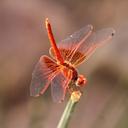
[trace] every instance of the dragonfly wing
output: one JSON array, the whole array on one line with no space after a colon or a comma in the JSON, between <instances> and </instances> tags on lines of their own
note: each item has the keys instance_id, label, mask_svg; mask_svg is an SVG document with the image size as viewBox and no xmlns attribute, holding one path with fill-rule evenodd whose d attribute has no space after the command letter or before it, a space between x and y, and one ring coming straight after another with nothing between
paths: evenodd
<instances>
[{"instance_id":1,"label":"dragonfly wing","mask_svg":"<svg viewBox=\"0 0 128 128\"><path fill-rule=\"evenodd\" d=\"M38 63L37 63L35 68L32 74L32 79L30 89L30 95L33 96L39 96L39 94L43 94L48 87L53 78L55 77L57 73L57 69L58 65L51 59L47 56L46 57L45 55L41 57Z\"/></svg>"},{"instance_id":2,"label":"dragonfly wing","mask_svg":"<svg viewBox=\"0 0 128 128\"><path fill-rule=\"evenodd\" d=\"M104 29L101 30L96 32L92 32L91 25L89 30L89 27L86 28L88 28L87 30L84 28L77 32L73 34L73 35L59 43L58 46L61 53L64 59L65 60L69 62L73 65L76 66L83 62L86 59L95 51L95 49L105 43L111 39L115 32L112 28L108 28ZM52 55L54 56L54 54L52 49L51 47L51 51L50 49ZM88 29L88 33L87 31ZM85 34L84 32L85 30ZM75 37L76 35L76 39Z\"/></svg>"},{"instance_id":3,"label":"dragonfly wing","mask_svg":"<svg viewBox=\"0 0 128 128\"><path fill-rule=\"evenodd\" d=\"M91 55L95 50L97 48L103 45L103 44L108 42L113 36L115 32L115 30L111 28L105 28L107 29L103 29L96 32L93 32L80 46L76 51L74 55L73 55L71 59L71 63L76 66L80 64L81 63Z\"/></svg>"},{"instance_id":4,"label":"dragonfly wing","mask_svg":"<svg viewBox=\"0 0 128 128\"><path fill-rule=\"evenodd\" d=\"M72 54L75 49L77 49L77 48L80 44L81 43L90 35L93 29L93 26L92 25L88 25L78 31L74 33L68 37L64 40L63 40L57 44L58 47L64 60L67 60L68 62L68 60ZM54 58L55 58L54 55L53 49L51 47L49 51L50 53L50 55Z\"/></svg>"},{"instance_id":5,"label":"dragonfly wing","mask_svg":"<svg viewBox=\"0 0 128 128\"><path fill-rule=\"evenodd\" d=\"M54 78L51 83L51 94L54 102L62 102L64 100L66 92L66 90L70 81L71 81L71 76L68 77L64 76L65 75L61 72L57 74Z\"/></svg>"}]
</instances>

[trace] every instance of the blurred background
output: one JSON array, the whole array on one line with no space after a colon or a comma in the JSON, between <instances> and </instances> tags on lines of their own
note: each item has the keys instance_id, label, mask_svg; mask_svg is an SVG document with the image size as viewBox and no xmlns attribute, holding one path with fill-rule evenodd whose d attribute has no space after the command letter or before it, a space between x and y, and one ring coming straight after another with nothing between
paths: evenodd
<instances>
[{"instance_id":1,"label":"blurred background","mask_svg":"<svg viewBox=\"0 0 128 128\"><path fill-rule=\"evenodd\" d=\"M39 59L41 55L46 54L47 56L50 45L47 35L44 23L45 18L48 17L52 25L55 37L57 42L65 38L72 33L88 24L92 24L95 30L101 29L107 27L113 27L116 31L114 38L107 44L95 52L88 60L88 61L79 66L79 72L87 77L88 81L87 85L83 90L83 95L75 110L70 123L69 128L128 128L128 5L128 0L81 0L77 1L69 0L27 0L1 0L0 3L0 128L56 128L58 122L67 102L68 97L63 103L59 104L53 103L50 94L50 88L43 96L36 98L30 97L29 87L31 80L31 75L35 65Z\"/></svg>"}]
</instances>

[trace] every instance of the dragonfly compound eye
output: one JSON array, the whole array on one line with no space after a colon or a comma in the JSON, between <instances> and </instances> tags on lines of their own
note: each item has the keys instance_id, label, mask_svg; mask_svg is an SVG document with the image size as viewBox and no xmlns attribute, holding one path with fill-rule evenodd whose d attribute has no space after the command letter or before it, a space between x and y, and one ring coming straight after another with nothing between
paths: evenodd
<instances>
[{"instance_id":1,"label":"dragonfly compound eye","mask_svg":"<svg viewBox=\"0 0 128 128\"><path fill-rule=\"evenodd\" d=\"M81 87L85 86L85 85L87 81L87 80L83 75L79 75L77 80L76 83L77 85Z\"/></svg>"}]
</instances>

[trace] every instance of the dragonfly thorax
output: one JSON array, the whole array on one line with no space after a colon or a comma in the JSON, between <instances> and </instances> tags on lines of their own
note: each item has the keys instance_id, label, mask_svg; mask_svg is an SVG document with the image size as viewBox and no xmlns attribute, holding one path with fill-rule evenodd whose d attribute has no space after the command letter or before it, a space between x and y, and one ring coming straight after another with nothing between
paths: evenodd
<instances>
[{"instance_id":1,"label":"dragonfly thorax","mask_svg":"<svg viewBox=\"0 0 128 128\"><path fill-rule=\"evenodd\" d=\"M77 81L78 77L78 72L77 71L71 64L64 62L63 65L67 70L67 72L71 71L72 75L71 73L72 76L72 79L74 82Z\"/></svg>"}]
</instances>

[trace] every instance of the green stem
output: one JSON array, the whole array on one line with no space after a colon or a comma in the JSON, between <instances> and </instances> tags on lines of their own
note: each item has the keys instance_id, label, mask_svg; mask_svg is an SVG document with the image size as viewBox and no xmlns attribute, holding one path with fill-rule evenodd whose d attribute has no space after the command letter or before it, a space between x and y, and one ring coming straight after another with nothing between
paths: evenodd
<instances>
[{"instance_id":1,"label":"green stem","mask_svg":"<svg viewBox=\"0 0 128 128\"><path fill-rule=\"evenodd\" d=\"M76 100L72 99L72 95L69 100L63 113L60 120L58 125L57 128L67 128L71 117L72 113L73 112L75 107L79 100L78 98L78 100L74 99Z\"/></svg>"}]
</instances>

